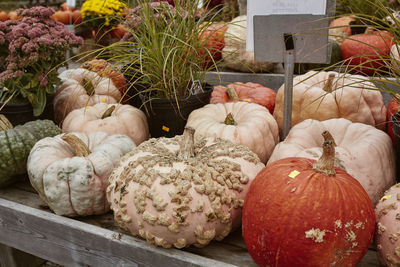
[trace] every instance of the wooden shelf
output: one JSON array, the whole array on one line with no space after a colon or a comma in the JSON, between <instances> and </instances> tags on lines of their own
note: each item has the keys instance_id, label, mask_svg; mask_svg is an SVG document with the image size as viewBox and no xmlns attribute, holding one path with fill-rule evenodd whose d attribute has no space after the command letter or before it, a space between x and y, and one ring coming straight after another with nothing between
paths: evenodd
<instances>
[{"instance_id":1,"label":"wooden shelf","mask_svg":"<svg viewBox=\"0 0 400 267\"><path fill-rule=\"evenodd\" d=\"M143 240L130 235L119 227L113 219L112 213L96 216L69 218L53 214L35 192L27 180L8 188L0 189L0 242L8 246L16 248L42 258L64 266L81 266L85 265L96 266L209 266L217 267L222 266L244 266L248 267L257 266L253 261L247 251L239 230L232 233L225 239L219 242L212 242L209 246L200 249L193 247L182 250L157 248L147 243ZM379 266L375 251L370 249L358 267L366 267Z\"/></svg>"}]
</instances>

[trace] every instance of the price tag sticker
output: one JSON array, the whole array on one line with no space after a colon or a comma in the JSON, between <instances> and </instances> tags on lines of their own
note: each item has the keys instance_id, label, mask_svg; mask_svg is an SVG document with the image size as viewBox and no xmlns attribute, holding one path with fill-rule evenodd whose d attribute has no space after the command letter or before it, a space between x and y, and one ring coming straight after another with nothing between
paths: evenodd
<instances>
[{"instance_id":1,"label":"price tag sticker","mask_svg":"<svg viewBox=\"0 0 400 267\"><path fill-rule=\"evenodd\" d=\"M166 132L169 132L170 130L171 129L166 126L162 126L162 130Z\"/></svg>"},{"instance_id":2,"label":"price tag sticker","mask_svg":"<svg viewBox=\"0 0 400 267\"><path fill-rule=\"evenodd\" d=\"M291 172L288 176L293 179L300 174L300 172L296 170L295 170Z\"/></svg>"},{"instance_id":3,"label":"price tag sticker","mask_svg":"<svg viewBox=\"0 0 400 267\"><path fill-rule=\"evenodd\" d=\"M92 107L90 106L86 106L86 110L90 109Z\"/></svg>"},{"instance_id":4,"label":"price tag sticker","mask_svg":"<svg viewBox=\"0 0 400 267\"><path fill-rule=\"evenodd\" d=\"M252 102L251 99L245 98L247 99L243 99L243 101L248 102Z\"/></svg>"},{"instance_id":5,"label":"price tag sticker","mask_svg":"<svg viewBox=\"0 0 400 267\"><path fill-rule=\"evenodd\" d=\"M102 97L101 100L101 102L105 103L106 102L106 98Z\"/></svg>"}]
</instances>

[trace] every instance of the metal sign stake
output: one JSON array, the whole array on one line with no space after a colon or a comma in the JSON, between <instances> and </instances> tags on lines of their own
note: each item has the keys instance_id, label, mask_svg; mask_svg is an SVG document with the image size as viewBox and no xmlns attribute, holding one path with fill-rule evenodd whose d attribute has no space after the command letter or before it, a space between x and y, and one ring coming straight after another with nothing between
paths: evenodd
<instances>
[{"instance_id":1,"label":"metal sign stake","mask_svg":"<svg viewBox=\"0 0 400 267\"><path fill-rule=\"evenodd\" d=\"M289 132L291 128L292 116L292 110L293 88L293 81L295 61L295 48L292 34L284 34L285 51L284 64L285 73L284 82L284 106L283 129L283 139L285 139Z\"/></svg>"}]
</instances>

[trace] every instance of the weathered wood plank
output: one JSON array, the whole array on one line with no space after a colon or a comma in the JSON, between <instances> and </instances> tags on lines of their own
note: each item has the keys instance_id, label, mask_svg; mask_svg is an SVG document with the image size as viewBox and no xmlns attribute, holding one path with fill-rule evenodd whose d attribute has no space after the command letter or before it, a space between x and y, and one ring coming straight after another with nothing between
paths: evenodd
<instances>
[{"instance_id":1,"label":"weathered wood plank","mask_svg":"<svg viewBox=\"0 0 400 267\"><path fill-rule=\"evenodd\" d=\"M0 243L0 267L17 267L34 266L38 266L42 265L45 261L44 260L16 249L6 246Z\"/></svg>"}]
</instances>

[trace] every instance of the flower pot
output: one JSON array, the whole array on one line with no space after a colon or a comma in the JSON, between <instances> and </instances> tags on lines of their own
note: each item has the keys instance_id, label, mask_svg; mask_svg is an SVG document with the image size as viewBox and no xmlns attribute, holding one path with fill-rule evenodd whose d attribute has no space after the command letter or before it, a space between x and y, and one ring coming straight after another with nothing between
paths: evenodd
<instances>
[{"instance_id":1,"label":"flower pot","mask_svg":"<svg viewBox=\"0 0 400 267\"><path fill-rule=\"evenodd\" d=\"M174 99L155 99L150 101L146 100L141 94L143 106L141 104L141 109L145 112L148 120L149 129L151 137L172 137L183 134L183 131L187 121L188 117L193 110L200 108L209 103L212 90L210 86L203 92L184 99L178 99L178 102Z\"/></svg>"},{"instance_id":2,"label":"flower pot","mask_svg":"<svg viewBox=\"0 0 400 267\"><path fill-rule=\"evenodd\" d=\"M33 114L33 107L29 102L25 103L8 103L0 110L0 114L4 114L7 118L14 126L23 124L29 121L40 119L45 119L54 120L54 116L53 103L52 105L55 93L47 96L46 106L43 112L40 116L36 117ZM0 103L0 107L3 105Z\"/></svg>"}]
</instances>

